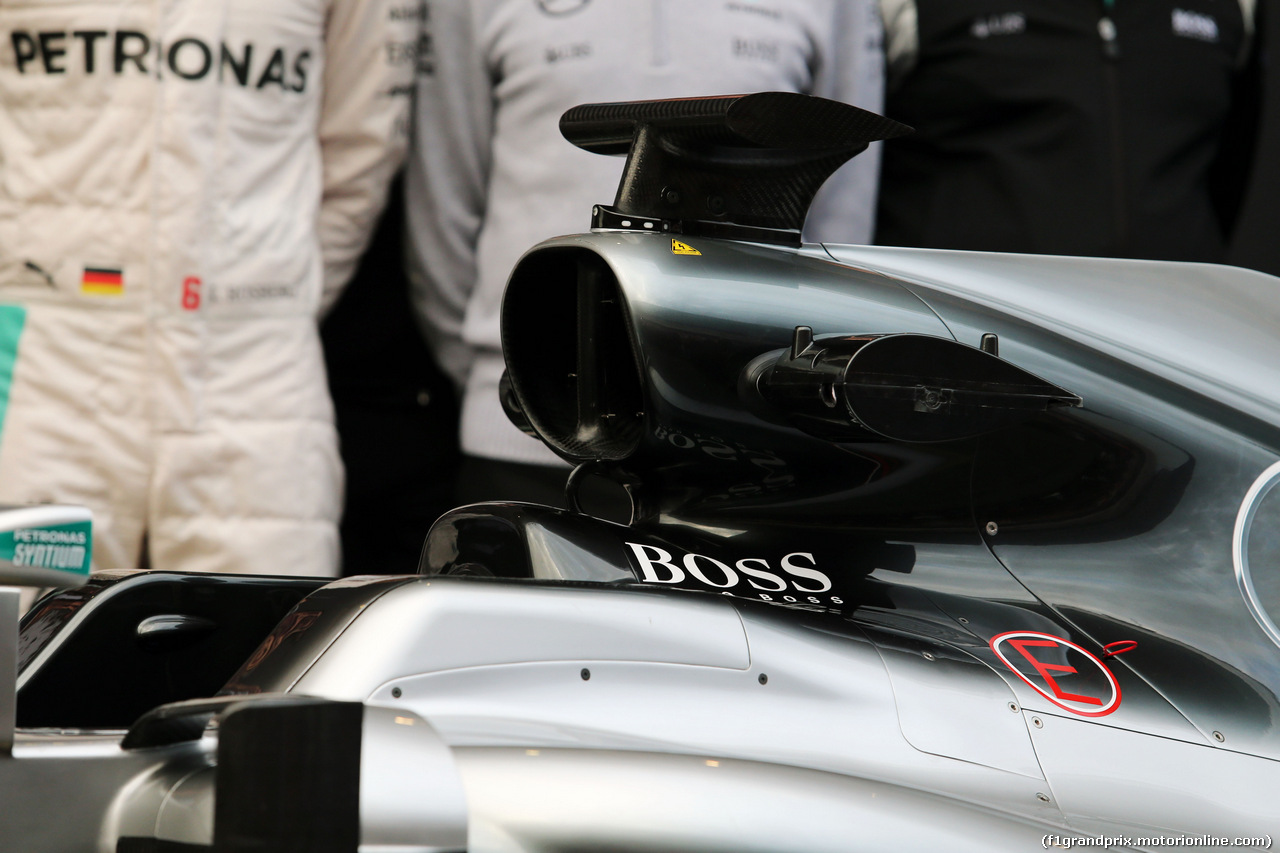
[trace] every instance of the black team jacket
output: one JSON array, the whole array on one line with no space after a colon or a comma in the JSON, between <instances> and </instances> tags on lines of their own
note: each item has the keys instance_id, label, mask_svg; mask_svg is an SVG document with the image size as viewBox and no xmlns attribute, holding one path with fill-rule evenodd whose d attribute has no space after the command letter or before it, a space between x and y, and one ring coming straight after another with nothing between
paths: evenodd
<instances>
[{"instance_id":1,"label":"black team jacket","mask_svg":"<svg viewBox=\"0 0 1280 853\"><path fill-rule=\"evenodd\" d=\"M876 241L886 245L1219 262L1247 171L1255 108L1249 68L1252 0L882 0L890 78L886 114L917 128L914 135L885 144Z\"/></svg>"}]
</instances>

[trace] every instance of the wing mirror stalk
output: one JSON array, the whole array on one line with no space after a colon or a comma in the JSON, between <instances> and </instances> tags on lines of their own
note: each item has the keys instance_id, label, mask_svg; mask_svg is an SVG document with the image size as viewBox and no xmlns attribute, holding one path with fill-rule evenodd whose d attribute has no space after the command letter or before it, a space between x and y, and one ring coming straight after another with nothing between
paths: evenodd
<instances>
[{"instance_id":1,"label":"wing mirror stalk","mask_svg":"<svg viewBox=\"0 0 1280 853\"><path fill-rule=\"evenodd\" d=\"M0 506L0 585L19 586L73 587L82 585L88 578L91 554L92 516L89 510L81 507L58 505L33 505L29 506ZM0 587L0 757L11 754L15 733L20 591Z\"/></svg>"}]
</instances>

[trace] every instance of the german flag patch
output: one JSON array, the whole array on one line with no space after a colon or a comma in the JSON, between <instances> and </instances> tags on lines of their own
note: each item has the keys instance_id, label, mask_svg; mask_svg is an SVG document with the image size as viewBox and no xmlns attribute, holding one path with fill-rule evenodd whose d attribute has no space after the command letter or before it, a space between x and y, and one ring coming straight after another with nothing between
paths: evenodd
<instances>
[{"instance_id":1,"label":"german flag patch","mask_svg":"<svg viewBox=\"0 0 1280 853\"><path fill-rule=\"evenodd\" d=\"M123 291L123 272L120 268L97 267L91 267L85 266L81 283L81 292L85 294L100 295L120 295Z\"/></svg>"}]
</instances>

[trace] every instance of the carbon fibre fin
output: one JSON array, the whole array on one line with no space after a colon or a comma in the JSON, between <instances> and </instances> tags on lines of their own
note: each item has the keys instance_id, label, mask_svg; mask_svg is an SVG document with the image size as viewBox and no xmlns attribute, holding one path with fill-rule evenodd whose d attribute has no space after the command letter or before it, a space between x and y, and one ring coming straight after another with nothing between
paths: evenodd
<instances>
[{"instance_id":1,"label":"carbon fibre fin","mask_svg":"<svg viewBox=\"0 0 1280 853\"><path fill-rule=\"evenodd\" d=\"M597 205L592 227L648 230L796 244L813 198L829 176L871 142L906 135L912 128L872 112L828 99L788 92L764 92L755 94L583 105L568 110L559 121L562 134L575 145L596 153L628 156L613 206Z\"/></svg>"}]
</instances>

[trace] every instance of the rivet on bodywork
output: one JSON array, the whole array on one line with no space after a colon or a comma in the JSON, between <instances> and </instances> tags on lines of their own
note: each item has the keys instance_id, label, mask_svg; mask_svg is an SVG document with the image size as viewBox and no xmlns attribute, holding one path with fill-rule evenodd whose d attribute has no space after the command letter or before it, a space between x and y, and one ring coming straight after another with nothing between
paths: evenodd
<instances>
[{"instance_id":1,"label":"rivet on bodywork","mask_svg":"<svg viewBox=\"0 0 1280 853\"><path fill-rule=\"evenodd\" d=\"M997 522L991 521L986 524L985 528L987 535L993 536L998 533L998 527Z\"/></svg>"},{"instance_id":2,"label":"rivet on bodywork","mask_svg":"<svg viewBox=\"0 0 1280 853\"><path fill-rule=\"evenodd\" d=\"M582 680L586 681L590 679L591 675L590 670L586 668L582 668L580 673Z\"/></svg>"},{"instance_id":3,"label":"rivet on bodywork","mask_svg":"<svg viewBox=\"0 0 1280 853\"><path fill-rule=\"evenodd\" d=\"M930 652L926 651L921 654L926 660L931 661L935 661L936 659L935 655Z\"/></svg>"},{"instance_id":4,"label":"rivet on bodywork","mask_svg":"<svg viewBox=\"0 0 1280 853\"><path fill-rule=\"evenodd\" d=\"M1048 803L1051 802L1050 797L1046 794L1042 792L1037 792L1036 796L1038 800L1044 803Z\"/></svg>"},{"instance_id":5,"label":"rivet on bodywork","mask_svg":"<svg viewBox=\"0 0 1280 853\"><path fill-rule=\"evenodd\" d=\"M1225 736L1219 731L1214 731L1212 734L1214 738L1217 742L1221 743L1225 742Z\"/></svg>"},{"instance_id":6,"label":"rivet on bodywork","mask_svg":"<svg viewBox=\"0 0 1280 853\"><path fill-rule=\"evenodd\" d=\"M400 698L402 695L402 689L399 687L393 687L391 691L392 698Z\"/></svg>"},{"instance_id":7,"label":"rivet on bodywork","mask_svg":"<svg viewBox=\"0 0 1280 853\"><path fill-rule=\"evenodd\" d=\"M1037 717L1032 717L1032 724L1037 728L1043 728L1044 724L1041 718Z\"/></svg>"},{"instance_id":8,"label":"rivet on bodywork","mask_svg":"<svg viewBox=\"0 0 1280 853\"><path fill-rule=\"evenodd\" d=\"M758 678L758 682L763 685L767 684L768 680L767 674L761 673Z\"/></svg>"},{"instance_id":9,"label":"rivet on bodywork","mask_svg":"<svg viewBox=\"0 0 1280 853\"><path fill-rule=\"evenodd\" d=\"M1008 705L1009 710L1015 714L1020 712L1020 707L1014 702L1009 702Z\"/></svg>"}]
</instances>

